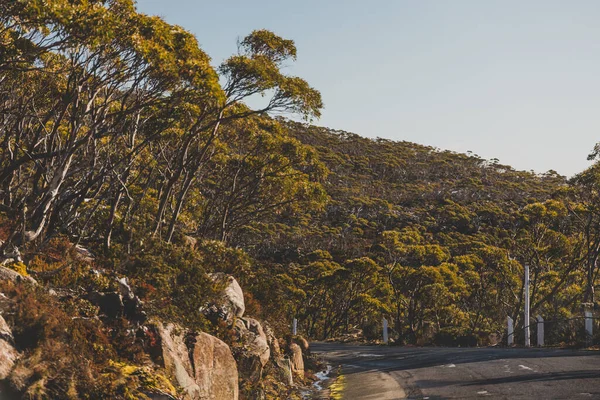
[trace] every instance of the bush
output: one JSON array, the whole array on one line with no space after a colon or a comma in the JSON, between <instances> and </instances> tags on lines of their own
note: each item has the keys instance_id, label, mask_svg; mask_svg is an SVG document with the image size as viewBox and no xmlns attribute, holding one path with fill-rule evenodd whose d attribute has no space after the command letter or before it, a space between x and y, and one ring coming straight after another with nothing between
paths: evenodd
<instances>
[{"instance_id":1,"label":"bush","mask_svg":"<svg viewBox=\"0 0 600 400\"><path fill-rule=\"evenodd\" d=\"M140 294L145 301L148 312L159 317L164 320L178 323L192 329L205 330L209 329L210 325L200 310L204 306L214 298L216 294L213 282L207 275L203 260L199 254L191 249L182 248L172 244L156 241L149 244L144 251L129 257L119 271L129 277L135 289L140 288Z\"/></svg>"}]
</instances>

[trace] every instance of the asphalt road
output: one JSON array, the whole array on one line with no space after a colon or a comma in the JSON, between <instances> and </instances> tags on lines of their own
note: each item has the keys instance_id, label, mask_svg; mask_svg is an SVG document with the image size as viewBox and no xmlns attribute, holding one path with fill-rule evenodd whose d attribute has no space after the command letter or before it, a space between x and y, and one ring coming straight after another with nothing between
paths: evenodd
<instances>
[{"instance_id":1,"label":"asphalt road","mask_svg":"<svg viewBox=\"0 0 600 400\"><path fill-rule=\"evenodd\" d=\"M312 343L311 348L314 353L321 353L334 367L341 366L343 386L343 399L393 400L398 399L481 399L485 398L504 399L600 399L600 352L551 349L485 348L442 348L436 347L424 348L373 346L325 343Z\"/></svg>"}]
</instances>

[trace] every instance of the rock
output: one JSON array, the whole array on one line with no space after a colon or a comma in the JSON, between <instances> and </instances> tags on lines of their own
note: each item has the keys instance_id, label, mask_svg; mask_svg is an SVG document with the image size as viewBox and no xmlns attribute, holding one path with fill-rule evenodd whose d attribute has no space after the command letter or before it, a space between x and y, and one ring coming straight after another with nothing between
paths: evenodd
<instances>
[{"instance_id":1,"label":"rock","mask_svg":"<svg viewBox=\"0 0 600 400\"><path fill-rule=\"evenodd\" d=\"M0 332L2 335L2 339L0 339L0 380L3 380L7 378L13 369L19 354L16 350L12 345L12 333L10 329L1 315L0 318Z\"/></svg>"},{"instance_id":2,"label":"rock","mask_svg":"<svg viewBox=\"0 0 600 400\"><path fill-rule=\"evenodd\" d=\"M19 248L15 246L10 246L10 248L5 249L3 252L3 257L2 265L12 262L23 262L22 257Z\"/></svg>"},{"instance_id":3,"label":"rock","mask_svg":"<svg viewBox=\"0 0 600 400\"><path fill-rule=\"evenodd\" d=\"M268 345L270 349L271 358L275 360L281 358L281 351L279 341L276 337L272 329L266 321L263 325L264 325L264 330L267 340Z\"/></svg>"},{"instance_id":4,"label":"rock","mask_svg":"<svg viewBox=\"0 0 600 400\"><path fill-rule=\"evenodd\" d=\"M167 374L185 390L185 399L196 400L215 400L228 399L237 400L239 395L237 365L229 348L225 343L213 336L203 333L189 337L188 333L176 325L170 324L166 325L158 324L157 330L161 340L162 357Z\"/></svg>"},{"instance_id":5,"label":"rock","mask_svg":"<svg viewBox=\"0 0 600 400\"><path fill-rule=\"evenodd\" d=\"M274 361L274 363L280 379L283 383L289 386L293 386L293 377L290 360L286 358L281 357Z\"/></svg>"},{"instance_id":6,"label":"rock","mask_svg":"<svg viewBox=\"0 0 600 400\"><path fill-rule=\"evenodd\" d=\"M242 318L235 321L235 329L243 345L244 350L237 353L238 357L238 362L240 366L240 375L254 384L259 382L262 376L262 372L270 357L270 349L268 344L266 335L259 321L251 318Z\"/></svg>"},{"instance_id":7,"label":"rock","mask_svg":"<svg viewBox=\"0 0 600 400\"><path fill-rule=\"evenodd\" d=\"M307 355L310 354L309 342L303 337L301 336L297 336L295 337L294 338L294 342L299 345L303 353L303 354Z\"/></svg>"},{"instance_id":8,"label":"rock","mask_svg":"<svg viewBox=\"0 0 600 400\"><path fill-rule=\"evenodd\" d=\"M112 319L122 317L124 314L124 306L122 297L120 293L114 292L92 292L88 294L87 299L93 304L98 306L103 314Z\"/></svg>"},{"instance_id":9,"label":"rock","mask_svg":"<svg viewBox=\"0 0 600 400\"><path fill-rule=\"evenodd\" d=\"M302 350L298 344L292 342L289 344L288 349L290 357L291 366L292 372L299 376L300 378L304 378L304 363L302 354Z\"/></svg>"},{"instance_id":10,"label":"rock","mask_svg":"<svg viewBox=\"0 0 600 400\"><path fill-rule=\"evenodd\" d=\"M270 357L270 347L269 347L266 335L259 321L252 318L243 318L239 320L237 320L242 322L247 330L250 334L246 333L245 336L248 339L247 344L249 347L259 358L263 367L266 365Z\"/></svg>"},{"instance_id":11,"label":"rock","mask_svg":"<svg viewBox=\"0 0 600 400\"><path fill-rule=\"evenodd\" d=\"M6 341L10 343L13 343L14 339L10 328L2 316L0 314L0 339Z\"/></svg>"},{"instance_id":12,"label":"rock","mask_svg":"<svg viewBox=\"0 0 600 400\"><path fill-rule=\"evenodd\" d=\"M129 285L126 277L117 279L119 286L120 293L122 297L123 307L123 312L126 317L130 320L141 324L147 319L147 315L143 309L143 302L135 295L133 291Z\"/></svg>"},{"instance_id":13,"label":"rock","mask_svg":"<svg viewBox=\"0 0 600 400\"><path fill-rule=\"evenodd\" d=\"M6 267L0 266L0 280L9 280L15 283L27 282L37 286L37 281L29 276L22 275L15 271L11 269Z\"/></svg>"},{"instance_id":14,"label":"rock","mask_svg":"<svg viewBox=\"0 0 600 400\"><path fill-rule=\"evenodd\" d=\"M165 368L168 374L179 386L183 388L188 399L200 399L201 389L193 377L194 375L191 362L189 356L189 351L185 343L185 337L182 329L172 324L165 325L159 324L157 328L161 340L162 356Z\"/></svg>"},{"instance_id":15,"label":"rock","mask_svg":"<svg viewBox=\"0 0 600 400\"><path fill-rule=\"evenodd\" d=\"M200 399L237 399L239 394L239 390L237 365L230 350L228 345L215 337L205 333L201 333L195 336L195 342L193 348L193 364L195 371L195 380L202 390Z\"/></svg>"},{"instance_id":16,"label":"rock","mask_svg":"<svg viewBox=\"0 0 600 400\"><path fill-rule=\"evenodd\" d=\"M221 318L227 321L232 322L235 317L241 318L244 314L245 310L245 306L243 292L237 281L231 276L221 273L208 274L215 283L225 285L218 299L216 304L212 304L206 309L214 311L215 308L221 316Z\"/></svg>"},{"instance_id":17,"label":"rock","mask_svg":"<svg viewBox=\"0 0 600 400\"><path fill-rule=\"evenodd\" d=\"M124 316L132 322L143 323L147 317L146 313L142 310L143 303L134 293L128 283L126 278L117 279L119 288L119 292L91 292L86 297L91 303L98 306L103 314L110 318L118 318Z\"/></svg>"}]
</instances>

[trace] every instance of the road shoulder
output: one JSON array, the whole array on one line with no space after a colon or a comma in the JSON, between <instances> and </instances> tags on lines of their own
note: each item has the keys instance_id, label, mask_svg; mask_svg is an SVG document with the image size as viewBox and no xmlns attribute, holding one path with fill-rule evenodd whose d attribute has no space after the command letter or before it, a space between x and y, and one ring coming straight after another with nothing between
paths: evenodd
<instances>
[{"instance_id":1,"label":"road shoulder","mask_svg":"<svg viewBox=\"0 0 600 400\"><path fill-rule=\"evenodd\" d=\"M342 374L338 378L341 388L342 399L353 399L358 398L362 399L385 400L394 400L405 399L406 395L403 389L400 385L390 374L380 371L346 371L342 370Z\"/></svg>"}]
</instances>

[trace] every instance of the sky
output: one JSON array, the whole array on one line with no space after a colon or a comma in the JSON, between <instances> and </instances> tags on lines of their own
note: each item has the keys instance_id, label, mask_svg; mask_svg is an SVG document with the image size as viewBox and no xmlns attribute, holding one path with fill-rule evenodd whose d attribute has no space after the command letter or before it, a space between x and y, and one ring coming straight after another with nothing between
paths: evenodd
<instances>
[{"instance_id":1,"label":"sky","mask_svg":"<svg viewBox=\"0 0 600 400\"><path fill-rule=\"evenodd\" d=\"M286 73L302 77L321 92L325 105L321 118L315 124L348 131L364 136L404 140L464 153L470 151L486 159L498 158L500 162L521 170L532 170L539 173L553 170L570 177L590 165L586 158L600 138L600 2L595 0L386 0L295 0L213 1L193 0L137 0L138 10L147 14L157 15L194 33L215 66L237 51L236 41L256 29L268 29L283 37L294 40L298 49L298 61L286 65Z\"/></svg>"}]
</instances>

